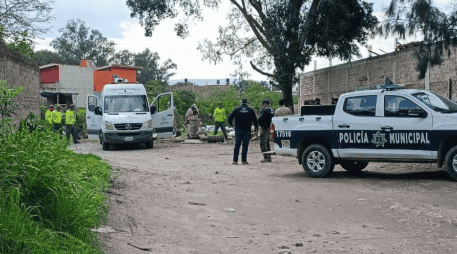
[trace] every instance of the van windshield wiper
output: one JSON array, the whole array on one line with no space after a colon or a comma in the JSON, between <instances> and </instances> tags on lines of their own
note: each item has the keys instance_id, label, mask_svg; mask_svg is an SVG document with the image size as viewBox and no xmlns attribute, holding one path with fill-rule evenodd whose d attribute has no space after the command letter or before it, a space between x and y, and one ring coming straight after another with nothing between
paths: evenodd
<instances>
[{"instance_id":1,"label":"van windshield wiper","mask_svg":"<svg viewBox=\"0 0 457 254\"><path fill-rule=\"evenodd\" d=\"M145 112L136 112L136 114L148 114Z\"/></svg>"},{"instance_id":2,"label":"van windshield wiper","mask_svg":"<svg viewBox=\"0 0 457 254\"><path fill-rule=\"evenodd\" d=\"M108 115L119 115L119 113L113 112L108 112Z\"/></svg>"}]
</instances>

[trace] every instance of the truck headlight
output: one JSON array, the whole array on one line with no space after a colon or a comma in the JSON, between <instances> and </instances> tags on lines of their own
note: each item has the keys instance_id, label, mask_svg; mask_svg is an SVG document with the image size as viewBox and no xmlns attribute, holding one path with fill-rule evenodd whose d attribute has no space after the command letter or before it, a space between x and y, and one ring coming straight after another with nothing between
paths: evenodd
<instances>
[{"instance_id":1,"label":"truck headlight","mask_svg":"<svg viewBox=\"0 0 457 254\"><path fill-rule=\"evenodd\" d=\"M114 125L107 121L104 121L104 129L107 130L114 130Z\"/></svg>"},{"instance_id":2,"label":"truck headlight","mask_svg":"<svg viewBox=\"0 0 457 254\"><path fill-rule=\"evenodd\" d=\"M152 121L153 120L150 120L146 121L143 125L143 129L152 129L153 126Z\"/></svg>"}]
</instances>

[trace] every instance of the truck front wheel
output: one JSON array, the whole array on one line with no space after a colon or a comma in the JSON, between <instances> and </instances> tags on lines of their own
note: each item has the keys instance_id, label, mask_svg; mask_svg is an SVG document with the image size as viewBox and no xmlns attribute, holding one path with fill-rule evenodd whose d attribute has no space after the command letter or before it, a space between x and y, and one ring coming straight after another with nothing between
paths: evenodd
<instances>
[{"instance_id":1,"label":"truck front wheel","mask_svg":"<svg viewBox=\"0 0 457 254\"><path fill-rule=\"evenodd\" d=\"M445 160L446 170L448 174L452 179L457 181L457 146L454 146L454 147L450 149L446 155Z\"/></svg>"},{"instance_id":2,"label":"truck front wheel","mask_svg":"<svg viewBox=\"0 0 457 254\"><path fill-rule=\"evenodd\" d=\"M102 148L104 151L109 150L109 143L105 142L103 138L102 137L101 143L102 141Z\"/></svg>"},{"instance_id":3,"label":"truck front wheel","mask_svg":"<svg viewBox=\"0 0 457 254\"><path fill-rule=\"evenodd\" d=\"M350 173L357 173L361 171L367 167L368 163L369 162L351 161L341 161L340 166L344 169Z\"/></svg>"},{"instance_id":4,"label":"truck front wheel","mask_svg":"<svg viewBox=\"0 0 457 254\"><path fill-rule=\"evenodd\" d=\"M144 143L146 144L147 148L153 148L153 140L152 140L149 142Z\"/></svg>"},{"instance_id":5,"label":"truck front wheel","mask_svg":"<svg viewBox=\"0 0 457 254\"><path fill-rule=\"evenodd\" d=\"M321 178L326 177L333 172L335 165L333 157L330 154L327 148L321 145L315 144L317 145L312 145L306 148L302 155L302 165L304 170L309 177L316 178Z\"/></svg>"}]
</instances>

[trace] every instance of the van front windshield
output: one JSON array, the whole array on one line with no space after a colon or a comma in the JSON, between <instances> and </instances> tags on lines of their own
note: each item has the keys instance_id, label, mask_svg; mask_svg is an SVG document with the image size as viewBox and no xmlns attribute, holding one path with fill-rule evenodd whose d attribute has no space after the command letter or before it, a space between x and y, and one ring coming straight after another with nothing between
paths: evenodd
<instances>
[{"instance_id":1,"label":"van front windshield","mask_svg":"<svg viewBox=\"0 0 457 254\"><path fill-rule=\"evenodd\" d=\"M104 112L110 114L110 113L129 112L148 112L148 106L147 97L144 95L116 95L114 96L106 96L104 102Z\"/></svg>"}]
</instances>

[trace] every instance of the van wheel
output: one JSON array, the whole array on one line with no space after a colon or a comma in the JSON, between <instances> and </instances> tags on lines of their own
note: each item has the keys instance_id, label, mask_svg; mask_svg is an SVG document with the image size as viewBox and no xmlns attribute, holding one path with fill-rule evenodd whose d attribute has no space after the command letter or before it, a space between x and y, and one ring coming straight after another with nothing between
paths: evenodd
<instances>
[{"instance_id":1,"label":"van wheel","mask_svg":"<svg viewBox=\"0 0 457 254\"><path fill-rule=\"evenodd\" d=\"M351 161L341 161L340 164L341 167L350 173L356 173L361 171L367 167L368 163L369 162Z\"/></svg>"},{"instance_id":2,"label":"van wheel","mask_svg":"<svg viewBox=\"0 0 457 254\"><path fill-rule=\"evenodd\" d=\"M105 142L103 139L103 137L101 141L102 141L102 149L106 151L109 150L109 143Z\"/></svg>"},{"instance_id":3,"label":"van wheel","mask_svg":"<svg viewBox=\"0 0 457 254\"><path fill-rule=\"evenodd\" d=\"M448 174L452 179L457 181L457 146L455 146L449 150L445 158L445 160L446 170Z\"/></svg>"},{"instance_id":4,"label":"van wheel","mask_svg":"<svg viewBox=\"0 0 457 254\"><path fill-rule=\"evenodd\" d=\"M149 142L144 143L146 144L147 148L153 148L153 140L152 140Z\"/></svg>"},{"instance_id":5,"label":"van wheel","mask_svg":"<svg viewBox=\"0 0 457 254\"><path fill-rule=\"evenodd\" d=\"M309 177L316 178L321 178L326 177L332 173L334 169L335 165L334 160L332 156L329 152L327 148L322 145L315 144L317 145L312 145L305 149L302 155L302 165L304 170Z\"/></svg>"}]
</instances>

